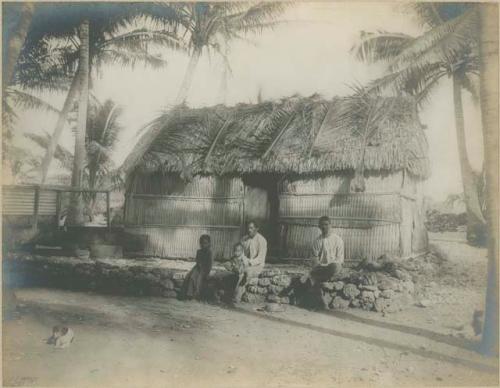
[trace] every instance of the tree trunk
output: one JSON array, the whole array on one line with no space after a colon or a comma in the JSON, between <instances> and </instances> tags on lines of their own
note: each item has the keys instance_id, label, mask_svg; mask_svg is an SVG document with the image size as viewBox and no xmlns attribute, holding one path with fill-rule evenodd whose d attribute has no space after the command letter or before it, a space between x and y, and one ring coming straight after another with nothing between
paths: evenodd
<instances>
[{"instance_id":1,"label":"tree trunk","mask_svg":"<svg viewBox=\"0 0 500 388\"><path fill-rule=\"evenodd\" d=\"M78 122L75 140L75 144L74 161L72 175L72 186L76 188L82 188L83 171L85 166L86 153L85 142L89 92L89 20L84 20L80 26L80 35L79 70L80 92L78 108ZM80 225L84 223L84 212L83 195L80 193L73 193L71 196L70 206L68 218L71 225Z\"/></svg>"},{"instance_id":2,"label":"tree trunk","mask_svg":"<svg viewBox=\"0 0 500 388\"><path fill-rule=\"evenodd\" d=\"M17 60L25 41L31 22L35 6L34 3L23 3L19 22L16 29L9 41L8 40L7 59L6 67L3 72L4 76L2 80L2 93L9 84L12 80ZM15 311L17 311L17 299L13 290L8 286L3 288L2 298L4 309L4 317Z\"/></svg>"},{"instance_id":3,"label":"tree trunk","mask_svg":"<svg viewBox=\"0 0 500 388\"><path fill-rule=\"evenodd\" d=\"M229 48L227 40L224 40L224 55L222 59L223 61L223 70L221 75L221 79L219 91L219 95L217 99L218 103L225 104L227 103L227 91L229 72L229 66L228 62Z\"/></svg>"},{"instance_id":4,"label":"tree trunk","mask_svg":"<svg viewBox=\"0 0 500 388\"><path fill-rule=\"evenodd\" d=\"M63 129L73 105L72 105L79 91L81 85L80 78L80 67L79 65L77 71L73 79L63 106L58 118L52 137L51 137L49 146L46 151L41 167L42 169L41 184L43 185L47 177L50 166Z\"/></svg>"},{"instance_id":5,"label":"tree trunk","mask_svg":"<svg viewBox=\"0 0 500 388\"><path fill-rule=\"evenodd\" d=\"M227 101L227 81L228 75L227 66L224 65L224 68L221 76L221 80L219 90L217 101L218 103L223 104L225 105Z\"/></svg>"},{"instance_id":6,"label":"tree trunk","mask_svg":"<svg viewBox=\"0 0 500 388\"><path fill-rule=\"evenodd\" d=\"M35 7L35 4L31 2L25 2L22 6L19 22L15 31L9 39L8 41L7 56L7 63L4 70L4 74L2 90L4 90L11 81L13 76L18 57L24 44L32 19Z\"/></svg>"},{"instance_id":7,"label":"tree trunk","mask_svg":"<svg viewBox=\"0 0 500 388\"><path fill-rule=\"evenodd\" d=\"M478 177L472 169L467 154L466 141L464 125L462 94L462 88L459 74L453 73L453 90L456 130L457 136L459 160L467 214L467 240L473 243L477 243L485 240L486 236L485 221L481 209L478 191Z\"/></svg>"},{"instance_id":8,"label":"tree trunk","mask_svg":"<svg viewBox=\"0 0 500 388\"><path fill-rule=\"evenodd\" d=\"M194 72L199 61L201 54L201 49L195 48L190 58L182 83L175 101L175 105L178 105L184 103L187 97L190 88L192 83Z\"/></svg>"},{"instance_id":9,"label":"tree trunk","mask_svg":"<svg viewBox=\"0 0 500 388\"><path fill-rule=\"evenodd\" d=\"M499 314L498 261L498 235L499 231L498 206L499 179L498 175L499 157L498 151L499 147L499 116L498 111L499 101L498 97L499 71L498 36L499 32L498 15L498 4L492 3L479 5L480 13L480 95L485 155L487 219L489 228L488 261L488 271L484 322L481 349L486 354L498 356L499 350Z\"/></svg>"}]
</instances>

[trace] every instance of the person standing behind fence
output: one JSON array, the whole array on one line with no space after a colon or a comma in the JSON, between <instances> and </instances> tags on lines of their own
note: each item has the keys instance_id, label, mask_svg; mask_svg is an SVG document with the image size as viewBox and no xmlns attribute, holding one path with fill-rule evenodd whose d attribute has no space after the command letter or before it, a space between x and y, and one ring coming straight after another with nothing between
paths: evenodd
<instances>
[{"instance_id":1,"label":"person standing behind fence","mask_svg":"<svg viewBox=\"0 0 500 388\"><path fill-rule=\"evenodd\" d=\"M209 235L204 234L199 238L200 248L196 254L196 264L186 276L181 291L180 299L202 299L206 289L208 277L213 265L213 260L211 246L211 240Z\"/></svg>"}]
</instances>

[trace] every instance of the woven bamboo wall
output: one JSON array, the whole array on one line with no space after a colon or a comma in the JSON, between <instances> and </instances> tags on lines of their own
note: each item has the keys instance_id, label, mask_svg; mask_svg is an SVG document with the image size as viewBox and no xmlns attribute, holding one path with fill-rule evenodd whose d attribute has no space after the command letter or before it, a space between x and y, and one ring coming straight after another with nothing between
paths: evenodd
<instances>
[{"instance_id":1,"label":"woven bamboo wall","mask_svg":"<svg viewBox=\"0 0 500 388\"><path fill-rule=\"evenodd\" d=\"M287 194L280 195L280 218L314 217L317 218L323 215L327 215L335 219L365 221L371 225L374 221L399 223L401 219L401 213L399 193L364 193L336 194L318 193L314 194L293 195Z\"/></svg>"},{"instance_id":2,"label":"woven bamboo wall","mask_svg":"<svg viewBox=\"0 0 500 388\"><path fill-rule=\"evenodd\" d=\"M228 257L231 253L232 245L240 239L244 204L244 187L240 178L196 177L189 182L184 182L177 177L169 174L164 176L143 176L136 178L131 192L127 194L125 213L125 224L128 232L139 235L144 236L145 242L144 254L165 257L190 258L194 256L199 245L198 241L201 234L209 234L212 239L212 245L215 257Z\"/></svg>"},{"instance_id":3,"label":"woven bamboo wall","mask_svg":"<svg viewBox=\"0 0 500 388\"><path fill-rule=\"evenodd\" d=\"M412 237L414 222L413 224L414 207L415 203L414 199L406 197L401 198L402 221L400 224L400 234L401 256L404 258L411 256L412 252Z\"/></svg>"},{"instance_id":4,"label":"woven bamboo wall","mask_svg":"<svg viewBox=\"0 0 500 388\"><path fill-rule=\"evenodd\" d=\"M400 193L403 180L402 173L371 176L366 179L366 193L347 193L352 176L340 176L326 177L315 180L296 180L281 186L280 201L281 243L286 256L291 257L309 257L312 241L320 235L317 225L319 216L326 215L331 217L333 231L344 239L346 263L352 263L364 258L376 258L385 253L400 255L400 225L403 218ZM411 235L406 237L411 242Z\"/></svg>"},{"instance_id":5,"label":"woven bamboo wall","mask_svg":"<svg viewBox=\"0 0 500 388\"><path fill-rule=\"evenodd\" d=\"M345 251L345 260L347 264L353 264L363 257L370 258L376 258L385 253L399 255L399 224L387 224L370 227L371 228L339 227L333 226L332 231L343 239ZM298 223L294 224L288 223L282 223L282 228L283 244L286 250L285 252L287 257L310 257L311 253L310 248L313 240L319 236L320 232L316 225L311 222L309 226ZM314 223L317 224L317 218Z\"/></svg>"},{"instance_id":6,"label":"woven bamboo wall","mask_svg":"<svg viewBox=\"0 0 500 388\"><path fill-rule=\"evenodd\" d=\"M345 173L320 177L316 177L308 179L286 180L282 181L279 185L279 191L283 194L305 194L328 193L343 193L348 194L350 191L350 183L354 176L354 172L345 172ZM368 175L365 179L366 192L371 193L376 193L392 191L393 192L399 192L403 186L404 176L403 172L399 171L391 173L380 173Z\"/></svg>"},{"instance_id":7,"label":"woven bamboo wall","mask_svg":"<svg viewBox=\"0 0 500 388\"><path fill-rule=\"evenodd\" d=\"M127 204L127 224L140 225L210 225L214 226L219 225L233 225L238 226L240 222L240 214L241 198L235 197L204 198L200 197L166 196L137 194L133 194L129 196Z\"/></svg>"},{"instance_id":8,"label":"woven bamboo wall","mask_svg":"<svg viewBox=\"0 0 500 388\"><path fill-rule=\"evenodd\" d=\"M233 244L239 241L241 234L239 227L229 228L194 226L185 227L181 226L164 227L125 227L126 231L137 235L145 237L146 243L143 253L150 256L156 256L166 258L193 258L199 246L199 237L203 234L207 234L211 236L213 254L215 259L226 258L230 257Z\"/></svg>"},{"instance_id":9,"label":"woven bamboo wall","mask_svg":"<svg viewBox=\"0 0 500 388\"><path fill-rule=\"evenodd\" d=\"M412 254L418 254L427 251L428 247L428 234L427 230L425 226L425 213L423 185L422 182L417 182L415 189L415 200L413 206L413 216L414 224L412 236Z\"/></svg>"}]
</instances>

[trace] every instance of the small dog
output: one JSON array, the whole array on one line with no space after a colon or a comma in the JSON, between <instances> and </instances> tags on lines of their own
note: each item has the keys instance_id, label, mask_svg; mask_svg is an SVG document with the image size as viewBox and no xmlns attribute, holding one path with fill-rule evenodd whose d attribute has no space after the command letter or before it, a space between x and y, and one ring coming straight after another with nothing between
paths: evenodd
<instances>
[{"instance_id":1,"label":"small dog","mask_svg":"<svg viewBox=\"0 0 500 388\"><path fill-rule=\"evenodd\" d=\"M74 333L71 328L66 327L62 326L54 326L52 332L52 336L47 340L47 344L51 344L58 348L67 348L73 341L74 337Z\"/></svg>"}]
</instances>

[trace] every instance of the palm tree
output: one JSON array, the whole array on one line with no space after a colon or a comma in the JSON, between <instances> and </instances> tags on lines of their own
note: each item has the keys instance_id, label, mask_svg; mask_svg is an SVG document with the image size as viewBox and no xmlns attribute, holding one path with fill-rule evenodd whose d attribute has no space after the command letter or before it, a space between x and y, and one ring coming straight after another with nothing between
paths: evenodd
<instances>
[{"instance_id":1,"label":"palm tree","mask_svg":"<svg viewBox=\"0 0 500 388\"><path fill-rule=\"evenodd\" d=\"M124 127L118 121L122 111L120 107L109 99L102 103L95 98L90 99L87 121L86 134L84 145L86 156L82 173L82 186L91 190L101 189L105 188L110 189L120 187L122 183L119 179L112 157L120 134ZM59 144L55 149L54 157L65 171L70 174L74 165L74 154ZM45 150L51 145L51 137L47 132L41 135L37 133L28 133L27 137ZM96 193L90 193L83 196L91 217L96 205ZM78 133L79 119L72 121L74 134ZM34 168L40 168L41 162L33 162ZM80 112L77 104L75 111Z\"/></svg>"},{"instance_id":2,"label":"palm tree","mask_svg":"<svg viewBox=\"0 0 500 388\"><path fill-rule=\"evenodd\" d=\"M195 69L204 50L213 50L223 58L226 75L229 70L229 62L227 56L230 41L237 39L244 39L243 35L249 32L258 32L268 28L272 28L278 24L277 17L284 12L287 3L279 2L261 2L254 4L243 2L218 2L208 3L203 2L187 3L163 3L164 8L170 10L169 15L173 12L174 33L179 36L187 36L187 46L190 51L190 59L184 75L183 80L175 101L176 108L166 115L166 120L170 120L181 112L191 86ZM138 161L139 151L129 156L121 167L122 171L126 171ZM155 139L154 133L139 140L138 149L146 149ZM225 80L225 75L221 87L223 92Z\"/></svg>"},{"instance_id":3,"label":"palm tree","mask_svg":"<svg viewBox=\"0 0 500 388\"><path fill-rule=\"evenodd\" d=\"M119 117L122 111L120 107L110 100L106 100L102 105L98 100L93 100L89 112L87 124L86 149L87 159L84 176L85 186L92 190L105 187L109 189L121 187L122 183L116 169L116 167L112 159L112 155L123 127L119 121ZM96 204L96 197L95 193L91 193L89 197L89 205L90 209L89 214L93 214Z\"/></svg>"},{"instance_id":4,"label":"palm tree","mask_svg":"<svg viewBox=\"0 0 500 388\"><path fill-rule=\"evenodd\" d=\"M14 26L10 32L8 28L3 32L8 34L7 60L3 72L3 84L2 91L9 84L12 78L18 57L24 44L31 22L35 8L35 3L25 2L20 4L14 4L4 8L4 22L14 24Z\"/></svg>"},{"instance_id":5,"label":"palm tree","mask_svg":"<svg viewBox=\"0 0 500 388\"><path fill-rule=\"evenodd\" d=\"M164 6L175 14L176 29L179 35L187 36L190 53L190 57L188 65L175 101L176 105L184 103L188 95L192 82L194 73L200 58L204 50L213 50L223 58L226 69L229 64L227 60L228 46L229 42L235 39L243 39L243 35L249 32L259 32L266 28L271 28L277 24L276 19L285 10L285 3L277 2L261 2L254 4L236 2L232 3L226 2L216 3L196 2L194 3L165 3Z\"/></svg>"},{"instance_id":6,"label":"palm tree","mask_svg":"<svg viewBox=\"0 0 500 388\"><path fill-rule=\"evenodd\" d=\"M369 62L383 61L388 63L387 74L381 78L372 82L369 86L372 91L377 93L387 90L414 95L420 103L425 102L433 88L445 77L452 78L455 119L460 165L468 218L468 241L476 241L486 232L484 228L485 222L481 209L478 192L480 177L471 167L467 154L463 112L462 90L468 90L475 98L478 94L476 85L479 72L478 39L478 15L476 6L468 4L418 3L411 6L424 26L428 29L423 35L415 37L399 33L382 32L372 33L362 32L360 41L353 50L357 58Z\"/></svg>"},{"instance_id":7,"label":"palm tree","mask_svg":"<svg viewBox=\"0 0 500 388\"><path fill-rule=\"evenodd\" d=\"M341 108L338 119L335 124L342 132L346 129L353 131L354 135L360 138L361 150L358 162L355 171L354 179L352 180L350 190L354 192L365 192L364 172L365 168L365 157L366 149L370 141L377 132L381 122L385 122L393 113L395 99L384 99L376 98L364 88L359 86L352 86L353 94L345 98L345 102Z\"/></svg>"},{"instance_id":8,"label":"palm tree","mask_svg":"<svg viewBox=\"0 0 500 388\"><path fill-rule=\"evenodd\" d=\"M4 111L6 106L5 101L6 88L10 83L13 75L16 62L26 37L34 11L35 3L22 3L20 12L18 14L18 22L12 31L3 31L3 36L7 35L6 32L11 36L7 37L8 46L7 53L7 59L6 64L2 58L3 63L2 86L2 127L5 128L5 116ZM12 19L16 12L9 13L8 7L3 7L3 23L8 22ZM16 304L16 298L14 292L7 287L4 290L5 296L9 295L11 300ZM7 144L5 141L5 129L2 134L2 145ZM4 159L6 150L4 147L3 150L2 156ZM9 10L17 10L14 7Z\"/></svg>"},{"instance_id":9,"label":"palm tree","mask_svg":"<svg viewBox=\"0 0 500 388\"><path fill-rule=\"evenodd\" d=\"M28 110L33 109L59 115L60 113L59 109L37 96L34 92L45 90L63 90L69 79L66 69L55 64L51 57L47 55L47 49L46 45L40 45L36 52L31 53L29 61L21 55L17 63L14 74L11 78L10 82L3 82L2 107L2 145L3 149L2 158L2 162L7 163L11 157L15 157L11 153L21 154L13 149L15 148L11 143L14 129L18 119L18 110ZM9 9L11 7L4 7L8 10L4 16L7 20L13 11Z\"/></svg>"},{"instance_id":10,"label":"palm tree","mask_svg":"<svg viewBox=\"0 0 500 388\"><path fill-rule=\"evenodd\" d=\"M499 229L498 210L498 192L499 182L498 175L499 119L498 106L499 102L498 95L499 68L498 37L499 30L498 11L498 4L491 3L479 5L480 23L480 83L481 105L485 154L487 219L490 230L488 252L488 269L485 316L481 348L484 353L491 355L498 356L499 350L498 346L499 340L499 323L498 252L498 233Z\"/></svg>"},{"instance_id":11,"label":"palm tree","mask_svg":"<svg viewBox=\"0 0 500 388\"><path fill-rule=\"evenodd\" d=\"M79 28L79 34L80 42L78 68L77 78L79 83L78 122L75 140L74 160L72 174L72 187L81 188L85 158L85 143L87 120L87 114L89 94L89 64L90 52L89 19L84 19ZM80 225L84 223L84 212L83 201L79 198L83 193L72 193L70 207L68 216L69 222L75 225Z\"/></svg>"},{"instance_id":12,"label":"palm tree","mask_svg":"<svg viewBox=\"0 0 500 388\"><path fill-rule=\"evenodd\" d=\"M49 67L49 73L55 68L64 67L71 74L69 90L54 132L53 140L44 159L42 173L42 184L45 180L50 163L57 143L67 120L67 116L75 99L80 93L81 86L89 83L79 79L85 73L80 69L79 60L81 56L78 51L88 51L89 65L87 73L105 63L117 63L123 65L133 66L139 61L155 67L166 65L164 60L148 53L148 44L153 43L178 49L180 45L174 34L167 30L151 32L143 28L131 29L134 21L142 15L151 14L163 20L169 17L168 9L147 4L102 4L88 3L86 4L41 4L37 8L23 53L23 61L31 72L20 72L19 82L30 85L29 78L38 70L31 60L34 52L40 51L40 46L49 46L46 40L53 38L64 39L65 44L57 46L51 50L46 49L46 54L43 58L50 58L55 64ZM79 31L86 30L88 23L89 39L88 48L81 44ZM75 182L77 182L79 173L75 171ZM87 116L82 113L82 120Z\"/></svg>"},{"instance_id":13,"label":"palm tree","mask_svg":"<svg viewBox=\"0 0 500 388\"><path fill-rule=\"evenodd\" d=\"M51 113L58 114L60 113L58 109L49 103L25 90L11 86L7 86L4 90L2 102L2 145L3 149L2 158L4 163L11 156L10 151L14 152L11 143L13 129L18 119L17 109L25 110L34 109Z\"/></svg>"},{"instance_id":14,"label":"palm tree","mask_svg":"<svg viewBox=\"0 0 500 388\"><path fill-rule=\"evenodd\" d=\"M74 99L79 95L79 118L81 122L78 127L82 132L76 136L74 166L72 184L76 187L80 187L85 149L84 145L90 72L92 63L105 61L133 66L138 59L157 66L162 65L166 62L149 54L147 45L151 42L175 48L180 48L178 39L168 30L151 32L142 28L119 34L124 29L131 29L132 22L144 15L152 15L151 19L158 18L164 21L169 18L169 10L155 5L135 3L123 4L88 3L63 5L44 4L37 7L23 50L26 59L50 38L64 39L73 45L73 50L67 47L56 47L61 53L63 68L73 68L72 82L52 137L52 140L42 164L42 183L44 182L52 158ZM75 196L73 203L74 207L72 214L77 222L81 219L81 201Z\"/></svg>"}]
</instances>

